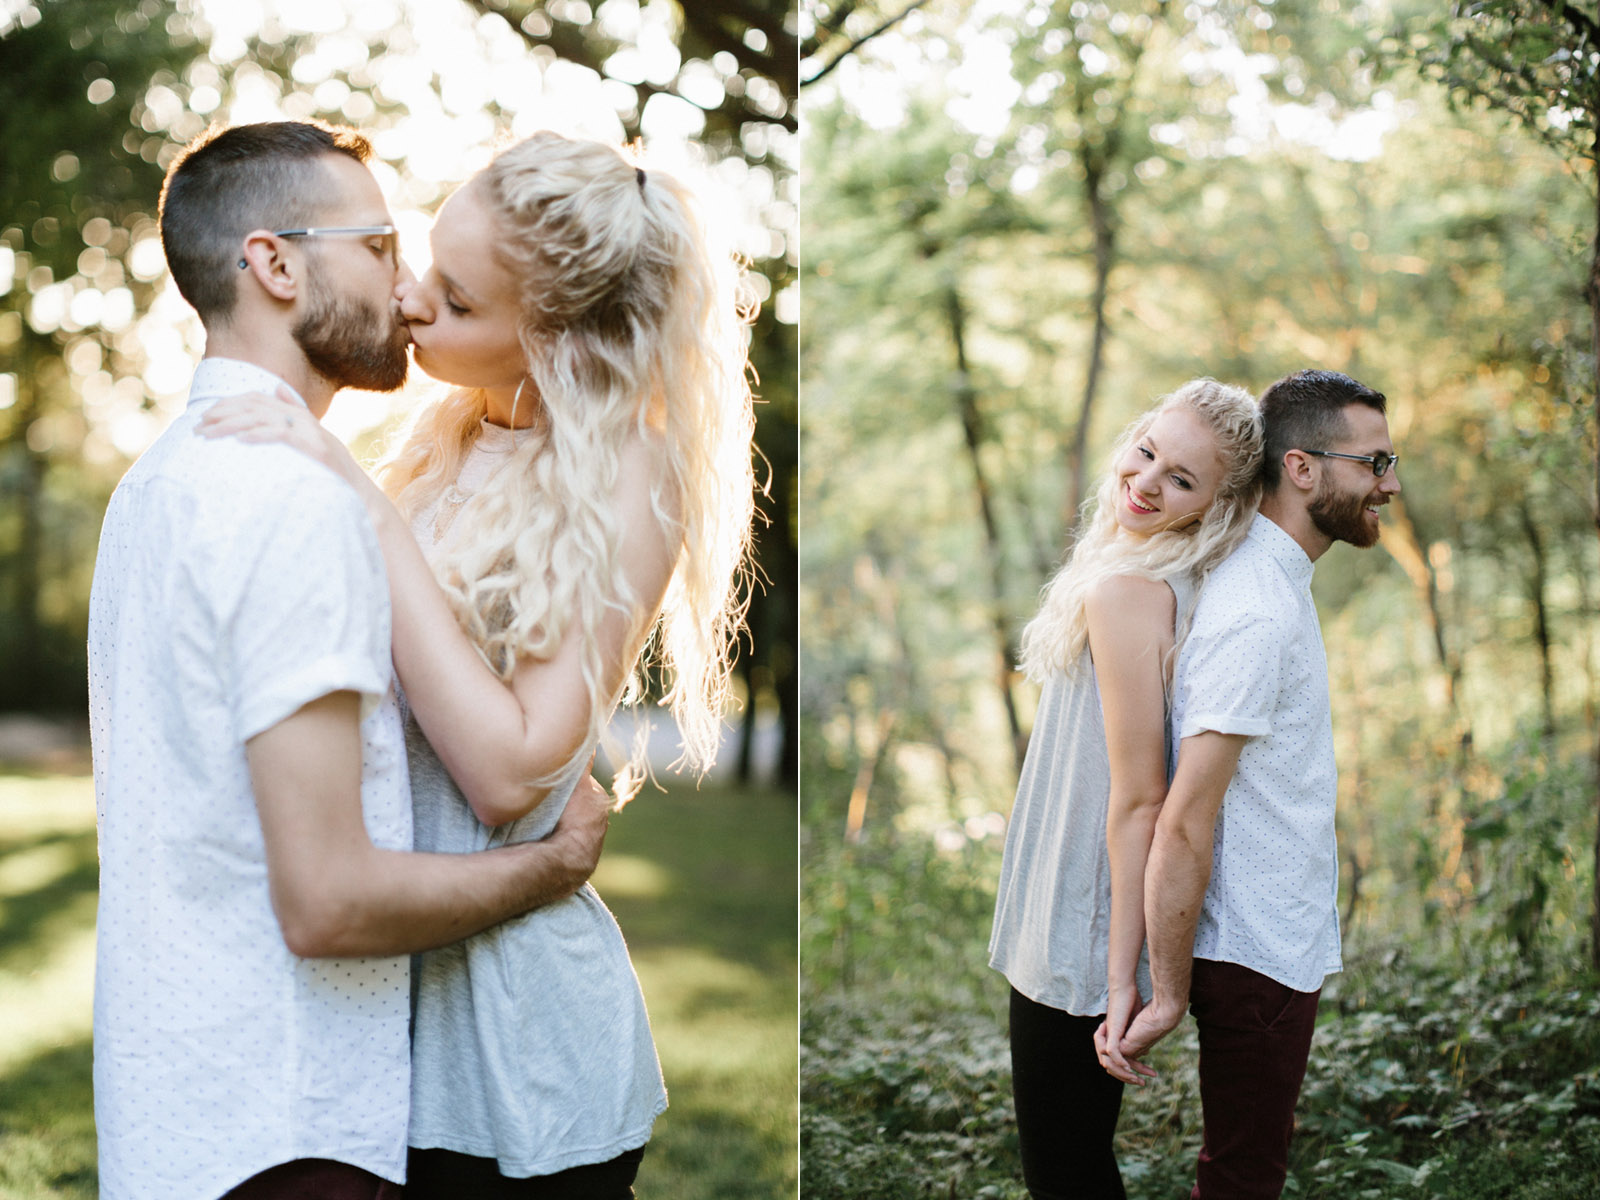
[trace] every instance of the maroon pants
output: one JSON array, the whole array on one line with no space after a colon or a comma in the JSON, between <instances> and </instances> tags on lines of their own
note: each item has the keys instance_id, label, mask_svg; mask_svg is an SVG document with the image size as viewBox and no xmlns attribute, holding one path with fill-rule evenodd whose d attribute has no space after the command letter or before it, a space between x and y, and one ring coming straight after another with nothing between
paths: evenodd
<instances>
[{"instance_id":1,"label":"maroon pants","mask_svg":"<svg viewBox=\"0 0 1600 1200\"><path fill-rule=\"evenodd\" d=\"M1284 1186L1296 1102L1305 1073L1320 991L1300 993L1238 964L1197 959L1193 963L1190 1010L1198 1025L1200 1050L1199 1069L1203 1116L1203 1143L1191 1200L1277 1200Z\"/></svg>"},{"instance_id":2,"label":"maroon pants","mask_svg":"<svg viewBox=\"0 0 1600 1200\"><path fill-rule=\"evenodd\" d=\"M277 1165L257 1174L226 1193L222 1200L400 1200L403 1191L400 1186L352 1165L324 1159L301 1159Z\"/></svg>"}]
</instances>

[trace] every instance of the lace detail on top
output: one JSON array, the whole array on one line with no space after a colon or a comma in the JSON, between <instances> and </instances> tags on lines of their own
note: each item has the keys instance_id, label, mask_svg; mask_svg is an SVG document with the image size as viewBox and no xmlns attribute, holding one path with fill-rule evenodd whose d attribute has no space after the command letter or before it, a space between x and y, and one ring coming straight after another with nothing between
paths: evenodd
<instances>
[{"instance_id":1,"label":"lace detail on top","mask_svg":"<svg viewBox=\"0 0 1600 1200\"><path fill-rule=\"evenodd\" d=\"M436 548L443 544L459 513L518 447L535 434L532 428L512 429L493 424L485 417L480 424L480 431L455 479L428 508L419 513L412 524L413 534L424 548Z\"/></svg>"}]
</instances>

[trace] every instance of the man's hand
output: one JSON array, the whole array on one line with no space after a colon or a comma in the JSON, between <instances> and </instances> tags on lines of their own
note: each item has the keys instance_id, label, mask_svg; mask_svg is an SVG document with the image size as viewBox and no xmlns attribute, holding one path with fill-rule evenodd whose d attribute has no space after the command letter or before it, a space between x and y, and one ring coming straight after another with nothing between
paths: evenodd
<instances>
[{"instance_id":1,"label":"man's hand","mask_svg":"<svg viewBox=\"0 0 1600 1200\"><path fill-rule=\"evenodd\" d=\"M562 862L569 872L570 886L565 891L574 892L586 882L598 864L612 808L612 796L591 776L586 776L576 787L557 824L545 840L553 849L559 849Z\"/></svg>"},{"instance_id":2,"label":"man's hand","mask_svg":"<svg viewBox=\"0 0 1600 1200\"><path fill-rule=\"evenodd\" d=\"M1142 1057L1159 1041L1177 1027L1184 1014L1185 1006L1164 1004L1159 1000L1153 1000L1134 1017L1121 1041L1120 1051L1123 1058L1130 1061Z\"/></svg>"},{"instance_id":3,"label":"man's hand","mask_svg":"<svg viewBox=\"0 0 1600 1200\"><path fill-rule=\"evenodd\" d=\"M1111 990L1106 1020L1098 1027L1094 1035L1096 1052L1102 1066L1109 1074L1126 1084L1142 1086L1146 1079L1155 1077L1157 1073L1153 1069L1123 1052L1123 1039L1131 1022L1141 1010L1142 1004L1136 988Z\"/></svg>"},{"instance_id":4,"label":"man's hand","mask_svg":"<svg viewBox=\"0 0 1600 1200\"><path fill-rule=\"evenodd\" d=\"M576 892L598 863L608 821L611 797L590 777L578 785L553 832L545 840L512 844L474 854L435 854L379 849L372 844L363 822L360 791L361 757L358 695L345 691L319 698L250 740L245 746L264 837L271 903L290 951L303 957L389 956L437 948Z\"/></svg>"}]
</instances>

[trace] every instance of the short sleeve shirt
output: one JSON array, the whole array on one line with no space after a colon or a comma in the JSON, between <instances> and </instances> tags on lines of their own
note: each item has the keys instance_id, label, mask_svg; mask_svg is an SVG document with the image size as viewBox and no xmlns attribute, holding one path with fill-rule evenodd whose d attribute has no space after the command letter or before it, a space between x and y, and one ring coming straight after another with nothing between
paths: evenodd
<instances>
[{"instance_id":1,"label":"short sleeve shirt","mask_svg":"<svg viewBox=\"0 0 1600 1200\"><path fill-rule=\"evenodd\" d=\"M1206 581L1178 662L1172 717L1175 738L1180 740L1208 730L1248 736L1215 827L1212 873L1196 929L1194 957L1243 965L1302 993L1318 990L1325 975L1341 969L1335 812L1337 787L1325 653L1310 585L1313 565L1295 539L1268 518L1257 515L1244 542Z\"/></svg>"},{"instance_id":2,"label":"short sleeve shirt","mask_svg":"<svg viewBox=\"0 0 1600 1200\"><path fill-rule=\"evenodd\" d=\"M90 709L101 860L95 1007L95 1098L102 1197L209 1200L270 1166L300 1157L333 1158L397 1181L403 1178L408 1102L409 958L300 959L287 949L270 903L263 839L244 744L320 696L347 689L363 696L361 803L368 834L383 849L410 848L411 818L403 739L393 690L387 581L378 542L356 493L331 472L287 447L200 438L193 427L219 396L278 387L279 378L251 364L212 358L200 363L187 409L130 470L112 498L102 532L89 610Z\"/></svg>"}]
</instances>

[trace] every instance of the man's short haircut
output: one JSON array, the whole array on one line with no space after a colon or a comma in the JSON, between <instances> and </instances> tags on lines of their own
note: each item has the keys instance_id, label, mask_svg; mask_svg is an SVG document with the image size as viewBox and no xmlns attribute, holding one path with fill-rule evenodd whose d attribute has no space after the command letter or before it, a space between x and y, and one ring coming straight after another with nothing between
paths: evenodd
<instances>
[{"instance_id":1,"label":"man's short haircut","mask_svg":"<svg viewBox=\"0 0 1600 1200\"><path fill-rule=\"evenodd\" d=\"M211 128L185 148L167 174L160 201L160 230L167 263L180 293L196 310L205 324L227 320L235 306L239 259L244 235L257 228L277 229L314 225L331 196L319 163L324 154L341 153L363 164L372 156L370 142L355 130L310 122L286 121Z\"/></svg>"},{"instance_id":2,"label":"man's short haircut","mask_svg":"<svg viewBox=\"0 0 1600 1200\"><path fill-rule=\"evenodd\" d=\"M1265 436L1264 455L1261 468L1262 481L1269 492L1281 481L1283 457L1289 449L1326 450L1350 434L1344 411L1351 404L1362 404L1383 414L1386 410L1386 396L1341 373L1327 370L1303 370L1292 373L1269 386L1260 398Z\"/></svg>"}]
</instances>

